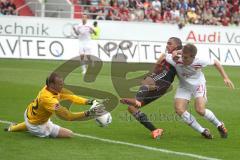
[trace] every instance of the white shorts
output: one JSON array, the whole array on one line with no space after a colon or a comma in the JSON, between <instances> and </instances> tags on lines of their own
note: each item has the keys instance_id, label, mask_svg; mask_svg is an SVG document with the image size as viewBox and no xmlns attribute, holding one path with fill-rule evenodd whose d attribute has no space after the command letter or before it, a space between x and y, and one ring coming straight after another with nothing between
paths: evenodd
<instances>
[{"instance_id":1,"label":"white shorts","mask_svg":"<svg viewBox=\"0 0 240 160\"><path fill-rule=\"evenodd\" d=\"M89 42L80 42L79 49L79 54L81 55L82 54L86 54L90 55L92 52L92 46L93 48L91 41Z\"/></svg>"},{"instance_id":2,"label":"white shorts","mask_svg":"<svg viewBox=\"0 0 240 160\"><path fill-rule=\"evenodd\" d=\"M24 117L24 118L28 131L34 135L40 137L57 137L60 129L60 126L59 126L55 124L53 124L53 122L49 119L46 123L39 125L34 125L29 123L28 120L27 115L26 117L26 112L25 110Z\"/></svg>"},{"instance_id":3,"label":"white shorts","mask_svg":"<svg viewBox=\"0 0 240 160\"><path fill-rule=\"evenodd\" d=\"M175 95L175 99L178 98L183 99L190 100L192 96L195 98L200 97L204 97L206 102L207 100L207 95L206 84L204 83L205 84L201 84L194 87L190 89L188 89L184 87L180 86L178 87Z\"/></svg>"}]
</instances>

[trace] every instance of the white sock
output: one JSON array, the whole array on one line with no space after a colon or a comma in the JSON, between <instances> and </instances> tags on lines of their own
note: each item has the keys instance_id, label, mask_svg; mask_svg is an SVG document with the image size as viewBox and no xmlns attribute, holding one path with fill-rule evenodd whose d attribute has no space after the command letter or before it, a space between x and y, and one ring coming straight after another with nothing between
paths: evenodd
<instances>
[{"instance_id":1,"label":"white sock","mask_svg":"<svg viewBox=\"0 0 240 160\"><path fill-rule=\"evenodd\" d=\"M85 64L84 64L80 67L82 67L82 73L85 74L87 69Z\"/></svg>"},{"instance_id":2,"label":"white sock","mask_svg":"<svg viewBox=\"0 0 240 160\"><path fill-rule=\"evenodd\" d=\"M202 133L204 130L204 128L198 123L193 115L192 115L187 111L185 111L181 116L184 122L191 126L191 127L200 133Z\"/></svg>"},{"instance_id":3,"label":"white sock","mask_svg":"<svg viewBox=\"0 0 240 160\"><path fill-rule=\"evenodd\" d=\"M208 121L212 123L217 127L221 125L222 124L216 117L212 111L208 109L205 109L205 113L204 118L208 120Z\"/></svg>"}]
</instances>

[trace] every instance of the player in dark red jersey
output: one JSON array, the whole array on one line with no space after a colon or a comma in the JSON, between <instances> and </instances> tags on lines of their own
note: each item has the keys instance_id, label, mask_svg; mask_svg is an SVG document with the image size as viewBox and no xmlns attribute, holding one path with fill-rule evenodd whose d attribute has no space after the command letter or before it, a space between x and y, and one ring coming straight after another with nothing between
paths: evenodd
<instances>
[{"instance_id":1,"label":"player in dark red jersey","mask_svg":"<svg viewBox=\"0 0 240 160\"><path fill-rule=\"evenodd\" d=\"M143 125L148 129L150 130L154 139L159 139L163 132L163 129L159 128L156 128L149 120L147 116L147 115L142 112L141 112L140 108L161 97L163 95L169 90L176 74L176 71L174 67L165 61L165 60L162 55L158 60L154 67L153 72L148 75L142 82L142 84L139 89L137 93L135 98L122 98L120 101L121 103L129 105L128 107L128 111ZM176 37L170 37L167 43L166 50L168 53L172 53L173 51L182 49L182 43L180 39Z\"/></svg>"}]
</instances>

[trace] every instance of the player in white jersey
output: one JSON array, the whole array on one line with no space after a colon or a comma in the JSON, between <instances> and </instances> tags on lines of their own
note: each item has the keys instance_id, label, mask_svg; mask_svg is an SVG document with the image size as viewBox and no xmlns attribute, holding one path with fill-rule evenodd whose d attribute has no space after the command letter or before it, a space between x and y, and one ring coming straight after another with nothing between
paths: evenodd
<instances>
[{"instance_id":1,"label":"player in white jersey","mask_svg":"<svg viewBox=\"0 0 240 160\"><path fill-rule=\"evenodd\" d=\"M80 61L82 64L82 73L85 74L87 70L86 67L86 63L84 61L85 54L89 62L90 60L91 62L90 54L92 53L92 49L91 49L93 44L91 38L91 34L94 33L95 35L95 32L92 27L87 25L87 15L83 15L82 20L82 24L80 24L76 26L73 27L73 29L76 35L77 35L80 42L79 55L80 53Z\"/></svg>"},{"instance_id":2,"label":"player in white jersey","mask_svg":"<svg viewBox=\"0 0 240 160\"><path fill-rule=\"evenodd\" d=\"M224 80L224 82L229 88L234 89L234 85L228 77L223 68L217 60L212 61L214 62L206 61L205 59L201 59L196 57L197 52L197 48L192 44L186 44L181 51L174 52L171 56L171 54L166 55L166 61L173 65L176 69L179 80L179 85L176 92L175 99L175 111L183 120L185 122L194 129L202 134L206 139L212 139L213 137L208 129L202 127L196 120L194 116L190 114L187 110L187 106L192 96L195 98L195 106L196 112L212 123L217 127L220 134L222 138L227 138L227 130L222 122L219 121L211 110L205 108L205 104L207 100L206 93L207 93L206 88L206 81L204 75L201 70L204 67L212 63L220 73Z\"/></svg>"}]
</instances>

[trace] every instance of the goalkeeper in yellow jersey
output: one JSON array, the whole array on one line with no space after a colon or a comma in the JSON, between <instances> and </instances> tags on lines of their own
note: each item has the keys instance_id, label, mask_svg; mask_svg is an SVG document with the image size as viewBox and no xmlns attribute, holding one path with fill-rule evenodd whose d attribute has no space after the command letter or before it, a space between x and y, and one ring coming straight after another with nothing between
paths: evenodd
<instances>
[{"instance_id":1,"label":"goalkeeper in yellow jersey","mask_svg":"<svg viewBox=\"0 0 240 160\"><path fill-rule=\"evenodd\" d=\"M24 114L24 122L17 124L13 124L4 130L11 132L22 131L28 131L34 135L40 137L72 137L73 133L71 130L61 127L53 123L50 118L54 113L62 119L69 121L73 121L80 120L86 117L93 116L98 116L103 115L105 111L103 105L99 102L97 100L93 100L87 99L71 94L72 92L63 88L64 84L63 78L61 78L57 73L53 73L46 79L46 86L39 92L37 97L33 102L29 104ZM68 100L74 103L78 104L91 105L95 105L91 109L83 112L71 112L66 108L60 105L60 100Z\"/></svg>"}]
</instances>

